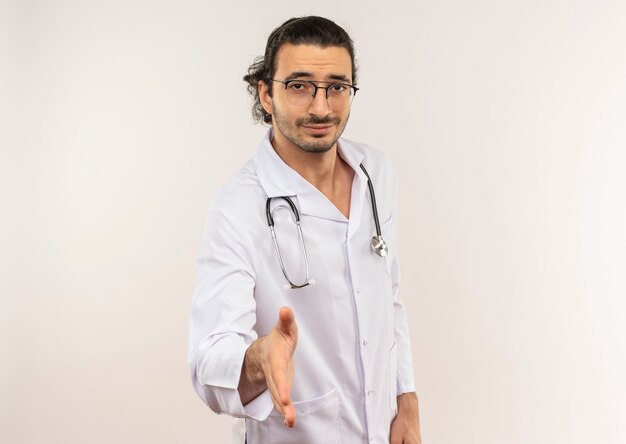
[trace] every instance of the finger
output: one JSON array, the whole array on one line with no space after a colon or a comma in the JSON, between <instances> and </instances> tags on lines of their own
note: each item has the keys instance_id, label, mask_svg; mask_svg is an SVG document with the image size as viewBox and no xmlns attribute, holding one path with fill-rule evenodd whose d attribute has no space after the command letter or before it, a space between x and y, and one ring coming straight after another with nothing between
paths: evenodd
<instances>
[{"instance_id":1,"label":"finger","mask_svg":"<svg viewBox=\"0 0 626 444\"><path fill-rule=\"evenodd\" d=\"M280 399L281 397L275 383L271 377L267 380L268 384L268 388L270 388L270 392L274 404L283 417L285 425L289 427L294 427L296 419L296 413L295 408L291 400L286 404Z\"/></svg>"},{"instance_id":2,"label":"finger","mask_svg":"<svg viewBox=\"0 0 626 444\"><path fill-rule=\"evenodd\" d=\"M285 406L284 421L286 426L290 427L291 428L295 426L296 422L296 412L295 407L291 402L289 405Z\"/></svg>"},{"instance_id":3,"label":"finger","mask_svg":"<svg viewBox=\"0 0 626 444\"><path fill-rule=\"evenodd\" d=\"M297 333L295 321L295 315L291 308L287 306L282 306L279 312L278 330L282 333L288 335L293 335Z\"/></svg>"},{"instance_id":4,"label":"finger","mask_svg":"<svg viewBox=\"0 0 626 444\"><path fill-rule=\"evenodd\" d=\"M271 377L277 389L278 397L283 405L284 406L291 403L290 392L291 386L291 382L289 378L289 364L290 358L287 351L283 349L285 351L278 351L272 360L270 366Z\"/></svg>"},{"instance_id":5,"label":"finger","mask_svg":"<svg viewBox=\"0 0 626 444\"><path fill-rule=\"evenodd\" d=\"M389 443L392 444L402 444L402 439L401 434L398 430L398 426L399 422L397 421L397 417L393 419L390 430L390 436Z\"/></svg>"},{"instance_id":6,"label":"finger","mask_svg":"<svg viewBox=\"0 0 626 444\"><path fill-rule=\"evenodd\" d=\"M268 373L266 379L267 384L273 403L278 411L280 412L284 418L284 410L282 402L280 401L280 397L276 386L270 373Z\"/></svg>"},{"instance_id":7,"label":"finger","mask_svg":"<svg viewBox=\"0 0 626 444\"><path fill-rule=\"evenodd\" d=\"M282 403L284 421L286 426L291 427L295 427L296 417L296 411L291 398L290 392L291 384L286 375L288 374L288 368L286 368L278 371L275 383L278 390L280 402Z\"/></svg>"},{"instance_id":8,"label":"finger","mask_svg":"<svg viewBox=\"0 0 626 444\"><path fill-rule=\"evenodd\" d=\"M291 399L290 393L291 383L289 375L290 358L284 355L287 353L277 353L279 356L272 361L271 370L273 382L276 386L279 395L279 399L282 404L284 421L286 426L291 427L295 427L296 417L296 411Z\"/></svg>"}]
</instances>

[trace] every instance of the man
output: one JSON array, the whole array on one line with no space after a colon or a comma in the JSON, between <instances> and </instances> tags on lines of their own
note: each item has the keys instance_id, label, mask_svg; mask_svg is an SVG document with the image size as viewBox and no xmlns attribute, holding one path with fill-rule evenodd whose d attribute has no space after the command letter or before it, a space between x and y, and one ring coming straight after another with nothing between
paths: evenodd
<instances>
[{"instance_id":1,"label":"man","mask_svg":"<svg viewBox=\"0 0 626 444\"><path fill-rule=\"evenodd\" d=\"M421 443L406 315L399 298L396 229L395 180L389 164L378 151L340 137L348 120L357 77L352 40L342 28L322 17L304 17L287 21L269 36L264 57L254 62L245 78L255 99L254 116L271 125L254 158L219 192L210 209L203 247L198 259L199 279L190 315L189 361L195 390L212 410L246 419L246 443Z\"/></svg>"}]
</instances>

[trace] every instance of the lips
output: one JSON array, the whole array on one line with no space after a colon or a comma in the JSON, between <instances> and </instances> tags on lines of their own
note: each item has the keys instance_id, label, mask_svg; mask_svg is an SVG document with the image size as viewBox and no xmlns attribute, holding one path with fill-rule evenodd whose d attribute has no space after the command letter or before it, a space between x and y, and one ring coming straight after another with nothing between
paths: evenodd
<instances>
[{"instance_id":1,"label":"lips","mask_svg":"<svg viewBox=\"0 0 626 444\"><path fill-rule=\"evenodd\" d=\"M323 134L329 132L332 127L332 125L326 125L322 126L318 125L301 125L309 132L315 134Z\"/></svg>"}]
</instances>

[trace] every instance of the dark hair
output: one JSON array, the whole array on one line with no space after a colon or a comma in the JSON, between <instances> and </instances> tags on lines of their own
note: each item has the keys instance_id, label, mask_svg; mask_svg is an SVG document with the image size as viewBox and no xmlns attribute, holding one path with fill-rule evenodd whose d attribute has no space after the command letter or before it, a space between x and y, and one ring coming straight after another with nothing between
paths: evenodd
<instances>
[{"instance_id":1,"label":"dark hair","mask_svg":"<svg viewBox=\"0 0 626 444\"><path fill-rule=\"evenodd\" d=\"M252 113L254 120L268 123L272 123L272 116L266 112L261 103L258 91L258 82L264 80L267 84L270 97L272 93L272 82L267 81L274 76L276 69L276 57L283 44L301 45L299 44L314 45L324 48L332 46L343 47L348 50L352 64L352 83L356 85L357 79L357 69L354 53L353 41L344 29L332 21L318 16L308 16L299 18L291 18L273 31L268 38L264 56L257 57L248 69L248 74L243 77L244 81L248 83L247 89L254 99Z\"/></svg>"}]
</instances>

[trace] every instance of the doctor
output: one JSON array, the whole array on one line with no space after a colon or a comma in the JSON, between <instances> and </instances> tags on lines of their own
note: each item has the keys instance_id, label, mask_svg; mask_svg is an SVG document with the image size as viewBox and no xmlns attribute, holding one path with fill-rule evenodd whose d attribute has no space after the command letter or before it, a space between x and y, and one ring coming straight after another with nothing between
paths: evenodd
<instances>
[{"instance_id":1,"label":"doctor","mask_svg":"<svg viewBox=\"0 0 626 444\"><path fill-rule=\"evenodd\" d=\"M271 125L254 156L217 195L210 208L202 249L198 257L199 277L191 310L188 355L193 384L199 396L214 411L245 419L247 444L310 443L421 443L407 320L398 292L396 184L389 162L376 149L341 138L357 88L353 43L347 33L332 21L319 17L305 17L287 21L269 36L264 57L256 60L245 77L255 101L253 112L257 119ZM373 248L372 235L378 239L378 251ZM381 238L386 244L385 252L380 249Z\"/></svg>"}]
</instances>

